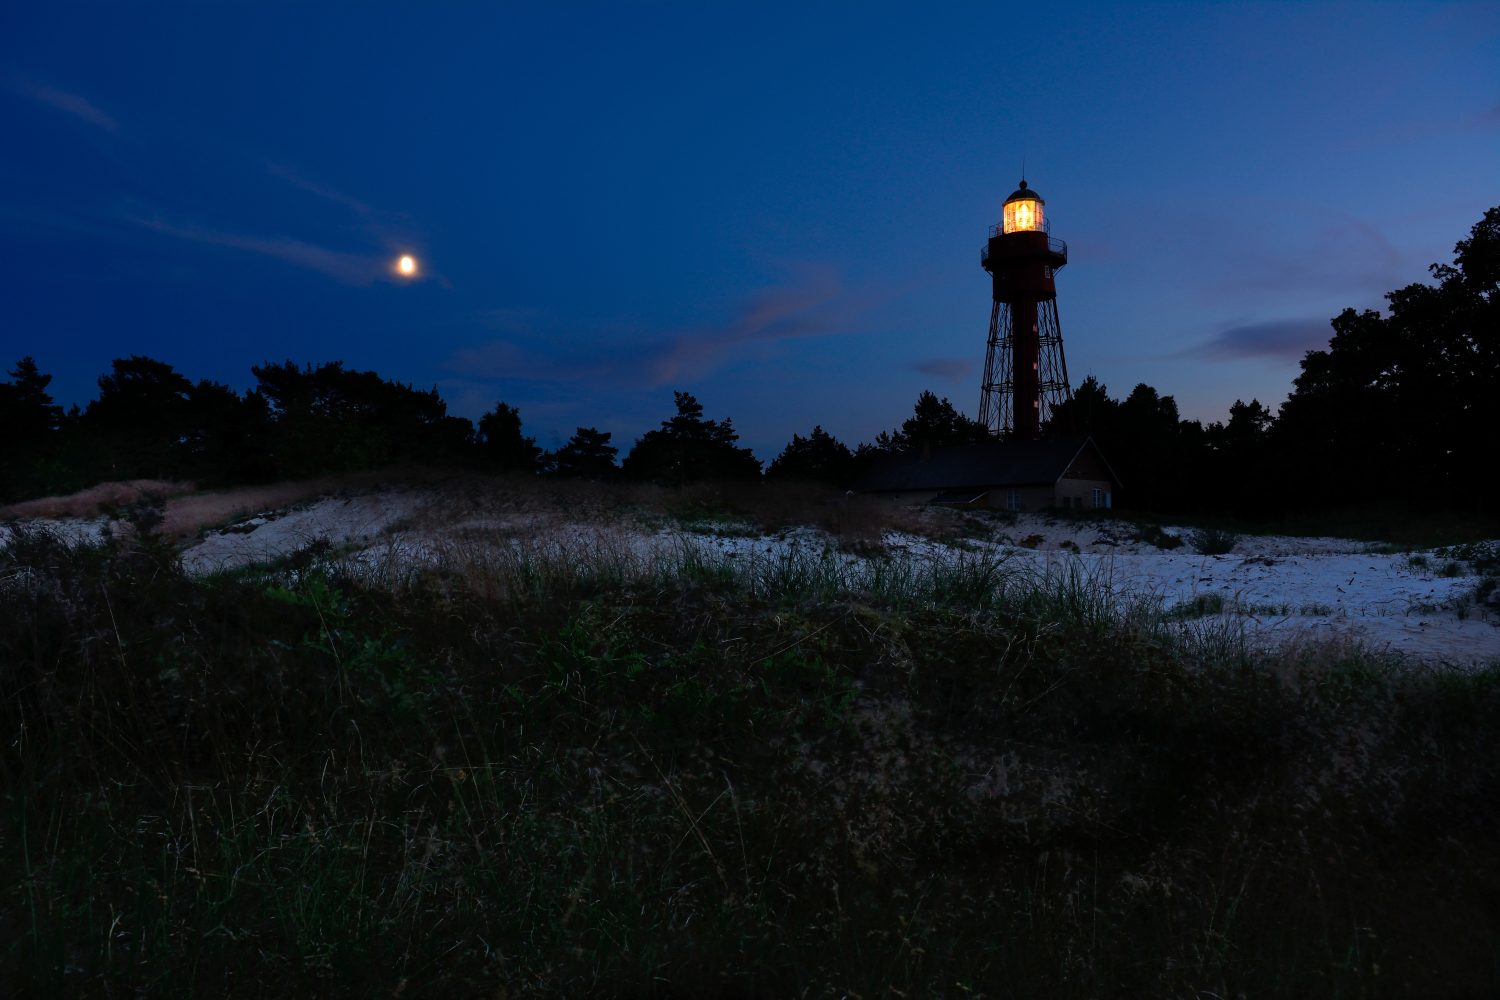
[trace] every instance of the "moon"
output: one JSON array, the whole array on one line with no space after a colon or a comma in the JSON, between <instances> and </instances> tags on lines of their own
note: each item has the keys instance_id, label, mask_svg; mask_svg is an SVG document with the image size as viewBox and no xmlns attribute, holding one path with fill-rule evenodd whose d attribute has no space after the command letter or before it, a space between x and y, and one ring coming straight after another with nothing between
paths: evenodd
<instances>
[{"instance_id":1,"label":"moon","mask_svg":"<svg viewBox=\"0 0 1500 1000\"><path fill-rule=\"evenodd\" d=\"M404 277L411 277L415 275L417 271L417 260L412 256L408 254L400 256L398 260L396 266L397 271Z\"/></svg>"}]
</instances>

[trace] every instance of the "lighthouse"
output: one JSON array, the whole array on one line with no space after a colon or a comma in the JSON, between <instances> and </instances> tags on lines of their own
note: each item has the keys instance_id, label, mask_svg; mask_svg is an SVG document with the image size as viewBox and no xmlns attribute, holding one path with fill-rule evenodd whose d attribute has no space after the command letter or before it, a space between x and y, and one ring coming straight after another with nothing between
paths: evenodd
<instances>
[{"instance_id":1,"label":"lighthouse","mask_svg":"<svg viewBox=\"0 0 1500 1000\"><path fill-rule=\"evenodd\" d=\"M1055 407L1071 398L1057 309L1055 273L1068 262L1067 244L1051 236L1043 199L1022 179L1017 190L1004 202L1001 221L990 228L988 241L981 250L980 263L992 278L992 306L978 420L997 437L1008 440L1038 440Z\"/></svg>"},{"instance_id":2,"label":"lighthouse","mask_svg":"<svg viewBox=\"0 0 1500 1000\"><path fill-rule=\"evenodd\" d=\"M1092 439L1057 425L1055 410L1071 398L1056 304L1055 274L1069 259L1066 244L1050 236L1044 200L1023 181L1003 205L1001 221L992 227L980 254L981 267L992 276L992 304L979 419L993 439L933 449L893 450L878 456L854 487L859 492L948 506L997 508L1013 511L1112 507L1120 482Z\"/></svg>"}]
</instances>

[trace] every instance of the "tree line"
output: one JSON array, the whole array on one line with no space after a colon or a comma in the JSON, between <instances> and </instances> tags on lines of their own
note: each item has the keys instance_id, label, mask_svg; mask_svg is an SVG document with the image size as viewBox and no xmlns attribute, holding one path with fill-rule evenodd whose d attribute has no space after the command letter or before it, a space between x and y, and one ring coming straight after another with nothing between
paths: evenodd
<instances>
[{"instance_id":1,"label":"tree line","mask_svg":"<svg viewBox=\"0 0 1500 1000\"><path fill-rule=\"evenodd\" d=\"M51 380L29 356L19 360L0 389L0 502L73 491L101 481L136 478L190 479L208 488L409 464L423 464L573 477L619 477L678 485L697 479L802 479L848 487L879 456L990 440L986 428L927 390L902 425L852 449L818 426L792 439L766 469L740 441L731 419L710 420L692 393L674 393L675 413L637 439L622 460L609 432L580 426L563 446L548 452L524 433L520 412L502 401L475 422L449 414L440 394L333 363L267 363L251 368L257 384L243 394L212 380L193 381L162 360L132 356L114 360L88 405L64 410L47 392ZM1093 435L1123 483L1123 500L1134 507L1165 512L1224 512L1251 515L1396 502L1420 509L1500 510L1487 486L1500 405L1500 212L1491 208L1456 247L1454 264L1431 267L1436 284L1414 284L1388 294L1389 314L1348 309L1333 319L1329 347L1306 354L1289 397L1276 413L1258 400L1235 401L1223 423L1183 420L1173 397L1141 383L1120 400L1090 376L1054 414L1049 432Z\"/></svg>"},{"instance_id":2,"label":"tree line","mask_svg":"<svg viewBox=\"0 0 1500 1000\"><path fill-rule=\"evenodd\" d=\"M1087 379L1057 416L1061 424L1093 435L1117 471L1133 506L1171 512L1226 512L1247 515L1394 505L1420 511L1500 513L1500 502L1491 486L1500 429L1500 207L1489 209L1456 246L1453 264L1430 266L1435 283L1415 283L1387 294L1388 312L1347 309L1332 319L1329 346L1305 354L1287 400L1275 412L1257 400L1234 402L1224 423L1181 420L1174 399L1142 383L1117 402L1096 379Z\"/></svg>"}]
</instances>

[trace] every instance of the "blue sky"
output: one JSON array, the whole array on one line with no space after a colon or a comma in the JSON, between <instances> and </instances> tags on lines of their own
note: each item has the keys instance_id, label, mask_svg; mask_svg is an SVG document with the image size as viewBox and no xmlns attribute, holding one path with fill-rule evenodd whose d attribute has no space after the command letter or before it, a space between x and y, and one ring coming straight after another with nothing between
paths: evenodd
<instances>
[{"instance_id":1,"label":"blue sky","mask_svg":"<svg viewBox=\"0 0 1500 1000\"><path fill-rule=\"evenodd\" d=\"M1500 196L1500 8L1493 4L1131 4L1015 5L747 4L46 3L0 8L0 364L34 354L63 402L86 402L111 358L139 352L169 361L190 376L248 388L252 363L334 360L441 391L456 414L475 417L501 399L519 407L528 432L552 447L582 424L613 431L624 446L670 413L673 389L690 389L765 459L817 423L852 445L900 422L926 387L975 414L990 302L977 251L1024 165L1071 257L1057 281L1065 351L1074 383L1093 373L1120 396L1141 380L1177 397L1185 416L1222 420L1234 399L1284 400L1302 353L1327 341L1329 319L1345 306L1380 307L1385 291L1422 279ZM403 251L422 260L420 280L398 280L390 264Z\"/></svg>"}]
</instances>

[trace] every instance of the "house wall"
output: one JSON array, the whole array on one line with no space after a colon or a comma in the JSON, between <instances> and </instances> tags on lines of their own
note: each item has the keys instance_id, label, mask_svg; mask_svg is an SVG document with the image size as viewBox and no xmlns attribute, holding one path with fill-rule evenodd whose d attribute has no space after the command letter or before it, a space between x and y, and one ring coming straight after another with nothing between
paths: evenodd
<instances>
[{"instance_id":1,"label":"house wall","mask_svg":"<svg viewBox=\"0 0 1500 1000\"><path fill-rule=\"evenodd\" d=\"M1055 489L1055 505L1059 507L1068 507L1089 509L1093 508L1092 491L1096 488L1102 490L1108 498L1113 491L1113 482L1106 477L1098 479L1078 478L1064 478L1059 480ZM1107 502L1110 507L1114 504L1111 496Z\"/></svg>"},{"instance_id":2,"label":"house wall","mask_svg":"<svg viewBox=\"0 0 1500 1000\"><path fill-rule=\"evenodd\" d=\"M1092 447L1084 447L1063 474L1062 479L1082 479L1108 482L1111 478L1108 468Z\"/></svg>"},{"instance_id":3,"label":"house wall","mask_svg":"<svg viewBox=\"0 0 1500 1000\"><path fill-rule=\"evenodd\" d=\"M996 486L990 489L988 504L991 508L1002 510L1010 509L1008 498L1013 489L1018 495L1021 511L1037 511L1054 505L1055 491L1052 486L1021 486L1017 487Z\"/></svg>"},{"instance_id":4,"label":"house wall","mask_svg":"<svg viewBox=\"0 0 1500 1000\"><path fill-rule=\"evenodd\" d=\"M1086 446L1073 460L1056 485L1056 507L1093 509L1093 490L1097 488L1103 491L1106 496L1105 506L1113 507L1115 485L1110 471L1093 446Z\"/></svg>"}]
</instances>

